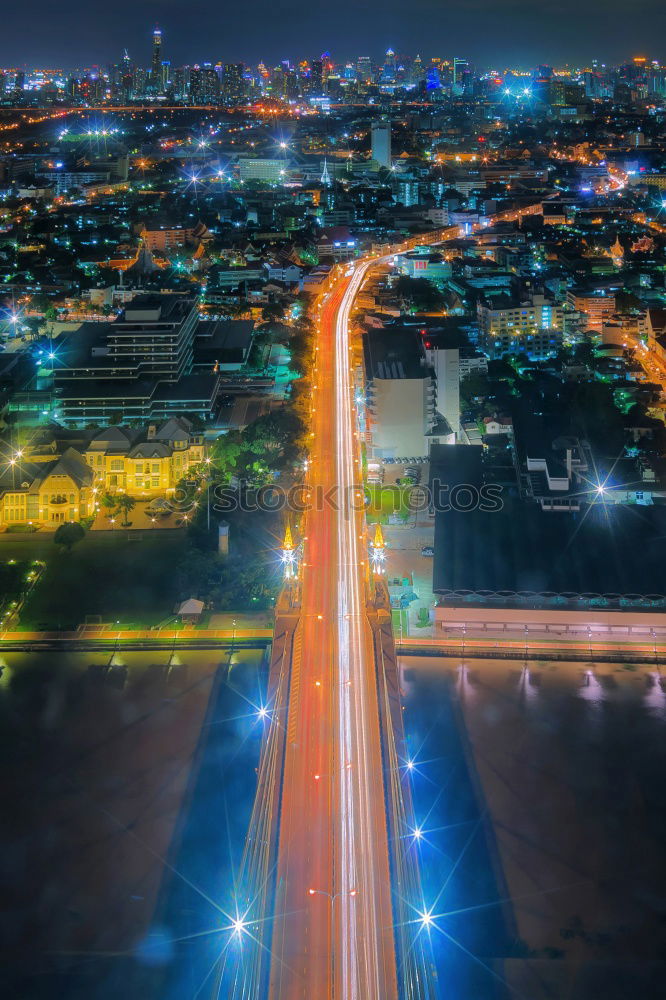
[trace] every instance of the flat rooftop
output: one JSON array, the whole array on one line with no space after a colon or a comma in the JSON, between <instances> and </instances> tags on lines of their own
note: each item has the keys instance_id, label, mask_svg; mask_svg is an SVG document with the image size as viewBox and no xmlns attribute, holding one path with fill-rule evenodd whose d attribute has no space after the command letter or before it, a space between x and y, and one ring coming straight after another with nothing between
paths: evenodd
<instances>
[{"instance_id":1,"label":"flat rooftop","mask_svg":"<svg viewBox=\"0 0 666 1000\"><path fill-rule=\"evenodd\" d=\"M522 599L531 594L537 604L540 599L574 601L581 595L588 604L603 596L614 600L630 598L629 604L652 597L666 602L666 505L649 506L608 504L597 500L574 513L543 511L537 503L521 500L513 490L503 489L501 493L502 510L438 511L435 516L435 556L433 568L433 591L445 600L467 591L469 602L504 599L510 604L519 593ZM430 476L451 487L466 483L479 487L490 480L483 470L479 449L468 446L439 447L435 452Z\"/></svg>"},{"instance_id":2,"label":"flat rooftop","mask_svg":"<svg viewBox=\"0 0 666 1000\"><path fill-rule=\"evenodd\" d=\"M424 360L424 353L420 335L417 329L401 328L393 329L389 327L381 330L373 329L363 334L366 375L368 379L388 380L393 379L424 379L429 375L430 371Z\"/></svg>"}]
</instances>

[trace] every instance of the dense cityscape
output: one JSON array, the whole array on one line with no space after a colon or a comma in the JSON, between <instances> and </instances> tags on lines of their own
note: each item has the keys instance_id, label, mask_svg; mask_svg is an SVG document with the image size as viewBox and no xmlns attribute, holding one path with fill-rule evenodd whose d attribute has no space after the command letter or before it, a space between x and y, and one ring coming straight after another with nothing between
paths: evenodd
<instances>
[{"instance_id":1,"label":"dense cityscape","mask_svg":"<svg viewBox=\"0 0 666 1000\"><path fill-rule=\"evenodd\" d=\"M95 66L73 51L67 66L0 68L0 725L7 755L3 876L10 905L2 919L4 996L30 998L407 1000L659 996L664 973L663 797L666 624L666 58L650 50L611 62L503 65L399 50L345 58L332 52L278 61L181 63L169 28L144 26L112 64Z\"/></svg>"}]
</instances>

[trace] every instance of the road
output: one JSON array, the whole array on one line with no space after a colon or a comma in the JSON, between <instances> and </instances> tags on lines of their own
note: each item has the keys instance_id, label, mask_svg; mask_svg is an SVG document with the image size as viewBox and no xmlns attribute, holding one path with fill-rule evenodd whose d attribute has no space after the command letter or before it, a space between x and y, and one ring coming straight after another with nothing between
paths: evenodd
<instances>
[{"instance_id":1,"label":"road","mask_svg":"<svg viewBox=\"0 0 666 1000\"><path fill-rule=\"evenodd\" d=\"M381 624L388 605L377 604L379 587L370 587L360 445L354 399L353 359L349 329L350 310L370 268L387 262L387 254L338 265L331 272L328 291L317 301L316 355L313 366L309 453L305 480L311 502L298 527L302 542L297 582L291 581L282 593L271 666L270 700L266 714L271 721L263 747L256 798L241 874L244 903L234 927L242 949L244 929L255 944L233 969L232 994L226 987L228 966L222 963L213 995L295 1000L397 1000L399 994L409 999L430 996L432 975L420 940L407 940L405 900L421 901L417 869L402 843L410 809L399 775L396 707L397 679L392 641ZM408 240L392 252L400 252L419 243L452 239L461 234L458 226Z\"/></svg>"},{"instance_id":2,"label":"road","mask_svg":"<svg viewBox=\"0 0 666 1000\"><path fill-rule=\"evenodd\" d=\"M312 421L312 440L308 474L310 485L336 490L337 503L317 504L306 516L301 585L301 614L292 661L277 866L277 883L269 995L272 1000L338 1000L397 1000L397 981L377 694L370 627L366 617L365 550L362 510L354 510L355 487L360 487L360 461L353 406L348 327L349 310L370 262L363 262L341 276L321 304Z\"/></svg>"}]
</instances>

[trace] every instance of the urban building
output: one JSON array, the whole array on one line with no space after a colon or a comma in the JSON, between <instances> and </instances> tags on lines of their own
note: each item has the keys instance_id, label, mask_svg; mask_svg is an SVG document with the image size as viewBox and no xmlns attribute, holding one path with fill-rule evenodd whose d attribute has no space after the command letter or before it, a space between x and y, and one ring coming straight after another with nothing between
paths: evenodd
<instances>
[{"instance_id":1,"label":"urban building","mask_svg":"<svg viewBox=\"0 0 666 1000\"><path fill-rule=\"evenodd\" d=\"M616 311L616 296L603 288L588 291L576 288L567 290L567 303L573 311L579 314L583 328L601 333L605 324L609 322Z\"/></svg>"},{"instance_id":2,"label":"urban building","mask_svg":"<svg viewBox=\"0 0 666 1000\"><path fill-rule=\"evenodd\" d=\"M416 249L400 255L396 258L396 264L399 272L412 278L425 278L437 284L441 284L451 277L452 273L451 263L444 258L442 254L425 247L417 247Z\"/></svg>"},{"instance_id":3,"label":"urban building","mask_svg":"<svg viewBox=\"0 0 666 1000\"><path fill-rule=\"evenodd\" d=\"M565 311L563 306L542 295L534 295L523 301L516 301L510 294L485 292L477 304L477 316L479 327L479 345L489 357L496 358L508 354L526 353L530 358L542 358L556 353L564 340Z\"/></svg>"},{"instance_id":4,"label":"urban building","mask_svg":"<svg viewBox=\"0 0 666 1000\"><path fill-rule=\"evenodd\" d=\"M383 119L382 120L374 121L371 126L371 153L372 161L379 167L390 169L392 164L391 141L391 126L390 121Z\"/></svg>"},{"instance_id":5,"label":"urban building","mask_svg":"<svg viewBox=\"0 0 666 1000\"><path fill-rule=\"evenodd\" d=\"M373 458L423 457L428 455L432 433L437 424L435 376L426 360L419 333L412 329L386 329L368 331L363 337L368 427Z\"/></svg>"},{"instance_id":6,"label":"urban building","mask_svg":"<svg viewBox=\"0 0 666 1000\"><path fill-rule=\"evenodd\" d=\"M194 300L173 295L139 297L132 301L115 321L108 323L85 323L73 333L63 335L57 349L58 361L53 370L53 391L60 419L67 425L79 426L93 421L105 423L111 418L144 421L191 413L207 421L213 417L219 388L217 374L198 375L192 373L195 338L199 321L197 304Z\"/></svg>"},{"instance_id":7,"label":"urban building","mask_svg":"<svg viewBox=\"0 0 666 1000\"><path fill-rule=\"evenodd\" d=\"M246 157L239 158L239 178L243 181L255 180L274 184L281 183L286 175L285 159Z\"/></svg>"},{"instance_id":8,"label":"urban building","mask_svg":"<svg viewBox=\"0 0 666 1000\"><path fill-rule=\"evenodd\" d=\"M125 494L137 500L170 496L188 471L204 461L203 435L194 431L189 421L179 418L141 428L112 426L90 432L79 438L63 432L43 433L26 451L25 457L0 474L0 530L13 526L26 525L54 530L61 524L96 516L103 494Z\"/></svg>"},{"instance_id":9,"label":"urban building","mask_svg":"<svg viewBox=\"0 0 666 1000\"><path fill-rule=\"evenodd\" d=\"M554 628L589 624L592 613L596 622L644 621L647 627L653 614L666 608L666 599L661 592L661 556L652 542L666 530L666 507L658 505L643 507L639 518L631 505L606 501L603 495L588 492L579 509L568 508L572 513L557 512L505 485L484 449L469 445L434 447L431 453L431 484L447 484L448 492L436 501L433 582L436 632L460 621L504 621L510 630L512 621L525 623L547 622ZM566 477L566 465L560 478L554 465L549 475L556 480ZM575 447L570 461L577 461Z\"/></svg>"},{"instance_id":10,"label":"urban building","mask_svg":"<svg viewBox=\"0 0 666 1000\"><path fill-rule=\"evenodd\" d=\"M217 103L220 96L220 80L216 68L209 65L191 67L189 77L189 91L190 103L197 105L208 105Z\"/></svg>"}]
</instances>

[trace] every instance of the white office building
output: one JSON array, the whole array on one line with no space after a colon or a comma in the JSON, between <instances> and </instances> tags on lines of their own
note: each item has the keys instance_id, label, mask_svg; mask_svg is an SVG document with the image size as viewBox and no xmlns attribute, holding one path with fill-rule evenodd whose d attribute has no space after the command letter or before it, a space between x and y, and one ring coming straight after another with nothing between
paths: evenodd
<instances>
[{"instance_id":1,"label":"white office building","mask_svg":"<svg viewBox=\"0 0 666 1000\"><path fill-rule=\"evenodd\" d=\"M372 123L371 130L371 144L372 160L380 167L391 168L391 123L387 120L380 120Z\"/></svg>"}]
</instances>

